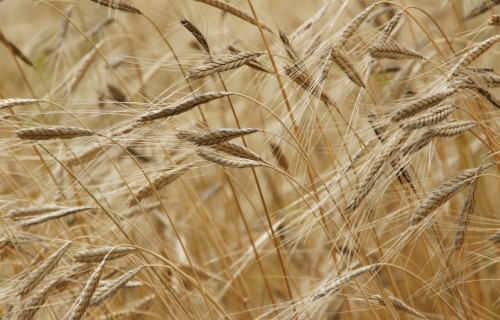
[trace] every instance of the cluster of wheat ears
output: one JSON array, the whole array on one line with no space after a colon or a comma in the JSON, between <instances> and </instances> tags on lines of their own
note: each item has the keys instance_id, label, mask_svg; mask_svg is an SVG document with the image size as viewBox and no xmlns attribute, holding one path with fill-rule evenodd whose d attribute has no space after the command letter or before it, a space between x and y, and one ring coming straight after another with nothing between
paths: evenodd
<instances>
[{"instance_id":1,"label":"cluster of wheat ears","mask_svg":"<svg viewBox=\"0 0 500 320\"><path fill-rule=\"evenodd\" d=\"M495 7L499 0L415 1L325 0L308 1L216 0L155 1L87 0L0 0L0 319L498 319L500 304L498 287L500 227L500 111L498 62L499 20Z\"/></svg>"}]
</instances>

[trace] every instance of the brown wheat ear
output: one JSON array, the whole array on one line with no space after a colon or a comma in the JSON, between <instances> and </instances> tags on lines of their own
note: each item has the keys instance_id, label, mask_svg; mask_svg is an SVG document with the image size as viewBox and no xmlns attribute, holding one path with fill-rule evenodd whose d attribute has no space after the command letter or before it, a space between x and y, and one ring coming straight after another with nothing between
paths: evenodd
<instances>
[{"instance_id":1,"label":"brown wheat ear","mask_svg":"<svg viewBox=\"0 0 500 320\"><path fill-rule=\"evenodd\" d=\"M116 10L137 14L142 14L142 12L137 8L123 1L119 0L90 0L100 5L108 7Z\"/></svg>"},{"instance_id":2,"label":"brown wheat ear","mask_svg":"<svg viewBox=\"0 0 500 320\"><path fill-rule=\"evenodd\" d=\"M492 167L495 163L490 163L478 168L468 169L458 174L454 177L442 183L436 190L429 194L425 200L419 205L412 215L411 221L412 225L416 225L418 223L439 207L445 203L464 186L470 183L471 179L476 176L481 172L485 171Z\"/></svg>"},{"instance_id":3,"label":"brown wheat ear","mask_svg":"<svg viewBox=\"0 0 500 320\"><path fill-rule=\"evenodd\" d=\"M64 126L56 126L54 127L44 127L23 129L16 131L17 137L24 140L40 140L63 139L70 139L74 138L87 136L91 136L96 134L96 132L92 130L84 128Z\"/></svg>"},{"instance_id":4,"label":"brown wheat ear","mask_svg":"<svg viewBox=\"0 0 500 320\"><path fill-rule=\"evenodd\" d=\"M365 86L361 77L357 71L355 70L354 65L343 48L339 46L334 46L331 51L331 55L330 55L332 59L342 70L349 78L351 81L360 87L365 88Z\"/></svg>"},{"instance_id":5,"label":"brown wheat ear","mask_svg":"<svg viewBox=\"0 0 500 320\"><path fill-rule=\"evenodd\" d=\"M130 254L136 251L136 248L132 247L120 246L122 247L101 247L94 249L86 250L78 252L72 255L75 261L82 263L90 263L99 262L107 256L107 260L112 260L120 258Z\"/></svg>"},{"instance_id":6,"label":"brown wheat ear","mask_svg":"<svg viewBox=\"0 0 500 320\"><path fill-rule=\"evenodd\" d=\"M412 116L420 112L430 108L437 105L442 102L449 97L456 93L456 88L444 90L439 92L428 96L406 105L399 109L395 111L391 117L391 122L397 122Z\"/></svg>"},{"instance_id":7,"label":"brown wheat ear","mask_svg":"<svg viewBox=\"0 0 500 320\"><path fill-rule=\"evenodd\" d=\"M187 20L182 20L181 23L195 38L197 41L206 52L210 55L210 50L208 42L204 35L202 33L194 24Z\"/></svg>"},{"instance_id":8,"label":"brown wheat ear","mask_svg":"<svg viewBox=\"0 0 500 320\"><path fill-rule=\"evenodd\" d=\"M266 165L264 162L251 160L247 159L227 156L212 151L208 149L203 148L199 148L196 152L198 156L204 159L219 165L223 167L234 168L243 168L260 167Z\"/></svg>"},{"instance_id":9,"label":"brown wheat ear","mask_svg":"<svg viewBox=\"0 0 500 320\"><path fill-rule=\"evenodd\" d=\"M221 143L229 141L239 137L242 137L262 130L255 128L231 129L233 128L223 128L221 129L217 129L213 131L208 133L195 136L187 139L199 146L207 146Z\"/></svg>"},{"instance_id":10,"label":"brown wheat ear","mask_svg":"<svg viewBox=\"0 0 500 320\"><path fill-rule=\"evenodd\" d=\"M202 78L215 73L230 70L236 69L254 60L262 54L258 52L242 52L223 58L214 60L208 64L200 66L196 68L189 70L189 78Z\"/></svg>"},{"instance_id":11,"label":"brown wheat ear","mask_svg":"<svg viewBox=\"0 0 500 320\"><path fill-rule=\"evenodd\" d=\"M448 117L455 109L455 105L446 105L437 107L429 111L413 117L405 121L402 126L404 130L413 130L417 129L436 124L442 121Z\"/></svg>"},{"instance_id":12,"label":"brown wheat ear","mask_svg":"<svg viewBox=\"0 0 500 320\"><path fill-rule=\"evenodd\" d=\"M391 59L409 59L416 58L423 59L423 56L417 52L411 49L402 46L397 43L393 42L383 43L373 45L369 50L369 52L372 57L382 59L382 58Z\"/></svg>"}]
</instances>

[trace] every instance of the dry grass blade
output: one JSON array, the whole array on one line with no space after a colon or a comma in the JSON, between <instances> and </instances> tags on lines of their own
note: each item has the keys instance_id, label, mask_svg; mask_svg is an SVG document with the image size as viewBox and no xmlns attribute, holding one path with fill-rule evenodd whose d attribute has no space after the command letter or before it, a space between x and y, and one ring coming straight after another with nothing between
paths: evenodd
<instances>
[{"instance_id":1,"label":"dry grass blade","mask_svg":"<svg viewBox=\"0 0 500 320\"><path fill-rule=\"evenodd\" d=\"M495 5L500 3L500 0L481 0L481 2L473 8L465 15L463 19L468 20L480 15L485 12L492 7L494 3Z\"/></svg>"},{"instance_id":2,"label":"dry grass blade","mask_svg":"<svg viewBox=\"0 0 500 320\"><path fill-rule=\"evenodd\" d=\"M260 129L254 128L232 129L234 128L225 128L221 129L217 129L213 131L208 133L195 136L187 139L199 146L208 146L225 142L257 132L261 131Z\"/></svg>"},{"instance_id":3,"label":"dry grass blade","mask_svg":"<svg viewBox=\"0 0 500 320\"><path fill-rule=\"evenodd\" d=\"M18 225L24 227L34 225L49 221L56 219L76 213L88 210L93 209L93 207L87 206L82 206L78 207L75 207L62 209L39 216L24 220Z\"/></svg>"},{"instance_id":4,"label":"dry grass blade","mask_svg":"<svg viewBox=\"0 0 500 320\"><path fill-rule=\"evenodd\" d=\"M96 290L90 302L90 306L94 306L98 305L114 295L130 281L135 275L141 271L145 267L138 267L134 269L129 271L118 278L104 285L99 286Z\"/></svg>"},{"instance_id":5,"label":"dry grass blade","mask_svg":"<svg viewBox=\"0 0 500 320\"><path fill-rule=\"evenodd\" d=\"M199 148L195 153L204 159L219 165L223 167L234 168L244 168L259 167L267 165L263 162L240 158L226 156L203 148Z\"/></svg>"},{"instance_id":6,"label":"dry grass blade","mask_svg":"<svg viewBox=\"0 0 500 320\"><path fill-rule=\"evenodd\" d=\"M197 41L208 54L210 54L210 50L208 42L205 37L202 33L194 24L187 20L182 20L181 23L195 38Z\"/></svg>"},{"instance_id":7,"label":"dry grass blade","mask_svg":"<svg viewBox=\"0 0 500 320\"><path fill-rule=\"evenodd\" d=\"M262 53L254 52L243 52L236 54L232 55L225 58L217 59L205 65L189 70L189 78L202 78L215 73L230 70L236 69L250 62L255 60Z\"/></svg>"},{"instance_id":8,"label":"dry grass blade","mask_svg":"<svg viewBox=\"0 0 500 320\"><path fill-rule=\"evenodd\" d=\"M393 42L383 43L373 45L369 50L369 52L372 57L382 59L382 58L391 59L409 59L416 58L423 59L423 56L417 52L411 49L404 47L397 43Z\"/></svg>"},{"instance_id":9,"label":"dry grass blade","mask_svg":"<svg viewBox=\"0 0 500 320\"><path fill-rule=\"evenodd\" d=\"M122 247L100 247L96 249L85 250L76 253L72 255L76 262L85 263L93 263L102 261L107 254L107 261L112 260L120 258L130 254L136 251L136 248L132 247L120 246Z\"/></svg>"},{"instance_id":10,"label":"dry grass blade","mask_svg":"<svg viewBox=\"0 0 500 320\"><path fill-rule=\"evenodd\" d=\"M412 215L411 221L413 225L417 224L435 210L445 203L464 186L470 183L472 177L476 177L479 173L487 170L495 164L491 163L478 168L469 169L462 172L441 184L436 190L429 194L427 198L416 208Z\"/></svg>"},{"instance_id":11,"label":"dry grass blade","mask_svg":"<svg viewBox=\"0 0 500 320\"><path fill-rule=\"evenodd\" d=\"M195 107L209 102L215 100L232 95L235 93L225 92L210 92L202 94L195 95L179 101L165 108L159 110L155 110L147 112L137 118L137 121L142 122L150 121L168 117L180 114L189 111Z\"/></svg>"},{"instance_id":12,"label":"dry grass blade","mask_svg":"<svg viewBox=\"0 0 500 320\"><path fill-rule=\"evenodd\" d=\"M96 134L96 132L92 130L84 128L64 126L57 126L53 127L43 127L22 129L17 131L16 132L17 137L24 140L40 140L63 139L70 139L74 138L87 136L91 136Z\"/></svg>"},{"instance_id":13,"label":"dry grass blade","mask_svg":"<svg viewBox=\"0 0 500 320\"><path fill-rule=\"evenodd\" d=\"M458 218L458 224L457 229L455 235L454 243L455 249L459 249L463 245L465 238L465 234L469 220L470 216L473 212L475 204L475 194L477 187L479 178L475 177L470 184L469 191L467 195L461 211ZM479 173L482 168L478 168L478 175Z\"/></svg>"},{"instance_id":14,"label":"dry grass blade","mask_svg":"<svg viewBox=\"0 0 500 320\"><path fill-rule=\"evenodd\" d=\"M24 207L16 208L9 210L5 216L7 218L15 219L34 215L40 213L45 213L51 211L59 210L65 208L63 207L58 205L48 204L46 205L35 205Z\"/></svg>"},{"instance_id":15,"label":"dry grass blade","mask_svg":"<svg viewBox=\"0 0 500 320\"><path fill-rule=\"evenodd\" d=\"M354 65L351 60L348 56L343 48L339 46L336 46L332 48L330 57L342 70L349 78L351 81L360 87L365 88L365 86L359 73L355 70Z\"/></svg>"},{"instance_id":16,"label":"dry grass blade","mask_svg":"<svg viewBox=\"0 0 500 320\"><path fill-rule=\"evenodd\" d=\"M427 319L423 314L412 308L408 305L402 301L392 296L389 296L389 299L394 307L398 310L402 311L415 316L421 319ZM370 297L372 298L379 304L384 306L386 305L384 300L382 296L378 295L374 295Z\"/></svg>"},{"instance_id":17,"label":"dry grass blade","mask_svg":"<svg viewBox=\"0 0 500 320\"><path fill-rule=\"evenodd\" d=\"M423 113L417 116L411 118L404 122L402 126L403 130L413 130L417 129L436 124L442 121L448 117L455 109L455 105L445 105L433 109L428 112Z\"/></svg>"},{"instance_id":18,"label":"dry grass blade","mask_svg":"<svg viewBox=\"0 0 500 320\"><path fill-rule=\"evenodd\" d=\"M500 35L496 35L489 38L478 44L471 50L465 54L463 56L457 65L454 70L453 75L456 75L459 70L468 66L469 65L500 40Z\"/></svg>"},{"instance_id":19,"label":"dry grass blade","mask_svg":"<svg viewBox=\"0 0 500 320\"><path fill-rule=\"evenodd\" d=\"M93 295L99 283L100 278L104 267L106 263L106 259L104 259L96 269L89 279L86 283L82 291L79 296L63 319L66 320L78 320L83 319L85 312L89 306Z\"/></svg>"},{"instance_id":20,"label":"dry grass blade","mask_svg":"<svg viewBox=\"0 0 500 320\"><path fill-rule=\"evenodd\" d=\"M4 99L0 100L0 109L12 107L22 105L27 105L36 103L40 101L41 100L34 99L30 99L17 98L13 99Z\"/></svg>"},{"instance_id":21,"label":"dry grass blade","mask_svg":"<svg viewBox=\"0 0 500 320\"><path fill-rule=\"evenodd\" d=\"M202 3L212 6L230 14L235 16L256 26L258 26L254 18L247 13L227 3L217 0L194 0ZM273 33L271 29L260 20L260 24L263 29Z\"/></svg>"},{"instance_id":22,"label":"dry grass blade","mask_svg":"<svg viewBox=\"0 0 500 320\"><path fill-rule=\"evenodd\" d=\"M153 178L151 184L147 184L140 189L135 193L135 197L130 197L130 205L136 204L136 200L140 201L154 194L154 190L158 190L157 191L170 184L178 178L189 170L192 166L192 164L185 164L174 168L170 168L162 173Z\"/></svg>"},{"instance_id":23,"label":"dry grass blade","mask_svg":"<svg viewBox=\"0 0 500 320\"><path fill-rule=\"evenodd\" d=\"M100 5L108 7L116 10L137 14L142 14L142 12L137 8L123 1L119 0L90 0Z\"/></svg>"},{"instance_id":24,"label":"dry grass blade","mask_svg":"<svg viewBox=\"0 0 500 320\"><path fill-rule=\"evenodd\" d=\"M418 100L406 105L399 109L394 112L391 118L391 122L397 122L412 116L420 112L435 106L454 94L456 91L456 89L447 89Z\"/></svg>"},{"instance_id":25,"label":"dry grass blade","mask_svg":"<svg viewBox=\"0 0 500 320\"><path fill-rule=\"evenodd\" d=\"M4 44L7 49L14 55L24 62L26 64L32 67L34 67L32 62L25 56L19 48L6 38L4 34L0 30L0 42Z\"/></svg>"},{"instance_id":26,"label":"dry grass blade","mask_svg":"<svg viewBox=\"0 0 500 320\"><path fill-rule=\"evenodd\" d=\"M375 269L377 267L374 265L369 265L367 266L361 267L349 272L342 276L336 278L330 281L326 284L324 288L321 288L318 292L314 294L310 297L310 301L314 301L326 296L339 290L346 284L356 278L362 275L368 271Z\"/></svg>"},{"instance_id":27,"label":"dry grass blade","mask_svg":"<svg viewBox=\"0 0 500 320\"><path fill-rule=\"evenodd\" d=\"M372 11L375 8L376 4L372 4L366 8L344 27L342 31L341 31L337 41L335 42L340 45L344 45L347 40L351 38L351 37L354 33L360 26Z\"/></svg>"},{"instance_id":28,"label":"dry grass blade","mask_svg":"<svg viewBox=\"0 0 500 320\"><path fill-rule=\"evenodd\" d=\"M211 145L210 144L210 148L212 148L216 150L221 151L230 155L235 156L241 158L257 161L263 161L262 157L257 154L246 147L240 146L230 142L225 142L217 144Z\"/></svg>"},{"instance_id":29,"label":"dry grass blade","mask_svg":"<svg viewBox=\"0 0 500 320\"><path fill-rule=\"evenodd\" d=\"M23 296L27 294L39 284L56 266L65 253L69 248L73 242L70 241L58 250L48 257L34 269L30 273L30 274L21 281L18 286L16 290L18 294Z\"/></svg>"}]
</instances>

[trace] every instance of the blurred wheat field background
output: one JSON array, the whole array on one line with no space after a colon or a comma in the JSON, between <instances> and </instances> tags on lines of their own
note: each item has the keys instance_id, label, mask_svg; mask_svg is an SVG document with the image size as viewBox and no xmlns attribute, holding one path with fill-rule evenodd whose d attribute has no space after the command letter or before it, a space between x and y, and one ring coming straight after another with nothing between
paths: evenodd
<instances>
[{"instance_id":1,"label":"blurred wheat field background","mask_svg":"<svg viewBox=\"0 0 500 320\"><path fill-rule=\"evenodd\" d=\"M499 18L495 0L422 1L320 0L307 1L219 0L151 1L85 0L62 1L0 0L0 319L500 319L499 289L500 129Z\"/></svg>"}]
</instances>

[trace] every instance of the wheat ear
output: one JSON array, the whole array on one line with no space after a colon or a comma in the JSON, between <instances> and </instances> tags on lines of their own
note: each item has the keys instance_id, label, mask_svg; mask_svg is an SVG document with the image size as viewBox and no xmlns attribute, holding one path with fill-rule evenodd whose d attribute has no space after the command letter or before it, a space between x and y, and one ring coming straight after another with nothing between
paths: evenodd
<instances>
[{"instance_id":1,"label":"wheat ear","mask_svg":"<svg viewBox=\"0 0 500 320\"><path fill-rule=\"evenodd\" d=\"M395 111L391 117L391 121L394 122L400 121L432 107L435 106L454 94L456 91L456 89L450 89L444 90L406 105L399 109Z\"/></svg>"},{"instance_id":2,"label":"wheat ear","mask_svg":"<svg viewBox=\"0 0 500 320\"><path fill-rule=\"evenodd\" d=\"M471 50L465 54L464 54L457 65L454 70L453 75L456 75L459 70L468 66L469 65L480 56L500 40L500 35L496 35L489 38L479 43Z\"/></svg>"},{"instance_id":3,"label":"wheat ear","mask_svg":"<svg viewBox=\"0 0 500 320\"><path fill-rule=\"evenodd\" d=\"M330 57L342 70L349 78L351 81L360 87L365 88L365 86L359 73L355 70L354 65L351 60L346 53L344 49L340 46L336 46L332 48Z\"/></svg>"},{"instance_id":4,"label":"wheat ear","mask_svg":"<svg viewBox=\"0 0 500 320\"><path fill-rule=\"evenodd\" d=\"M464 16L463 20L468 20L480 15L488 10L492 4L499 4L500 0L482 0L480 3L473 8Z\"/></svg>"},{"instance_id":5,"label":"wheat ear","mask_svg":"<svg viewBox=\"0 0 500 320\"><path fill-rule=\"evenodd\" d=\"M220 98L229 96L235 94L228 92L209 92L201 94L192 96L185 99L178 101L171 105L165 108L158 110L154 110L146 112L138 117L137 121L141 122L145 122L164 118L180 114L188 111L198 106Z\"/></svg>"},{"instance_id":6,"label":"wheat ear","mask_svg":"<svg viewBox=\"0 0 500 320\"><path fill-rule=\"evenodd\" d=\"M257 52L242 52L223 58L214 60L208 64L197 67L193 69L189 70L189 78L201 78L219 72L236 69L246 64L251 61L253 61L263 53Z\"/></svg>"},{"instance_id":7,"label":"wheat ear","mask_svg":"<svg viewBox=\"0 0 500 320\"><path fill-rule=\"evenodd\" d=\"M96 135L95 131L89 129L76 127L64 126L55 126L53 127L43 127L22 129L17 131L16 132L17 137L24 140L40 140L63 139L70 139L80 137Z\"/></svg>"},{"instance_id":8,"label":"wheat ear","mask_svg":"<svg viewBox=\"0 0 500 320\"><path fill-rule=\"evenodd\" d=\"M34 99L27 99L19 98L15 98L13 99L4 99L0 100L0 109L13 107L16 106L33 104L39 102L40 102L40 100Z\"/></svg>"},{"instance_id":9,"label":"wheat ear","mask_svg":"<svg viewBox=\"0 0 500 320\"><path fill-rule=\"evenodd\" d=\"M82 291L68 312L63 319L66 320L78 320L83 319L85 312L89 306L90 302L95 291L99 283L100 278L104 267L107 261L104 258L99 265L95 270L89 279L86 283Z\"/></svg>"},{"instance_id":10,"label":"wheat ear","mask_svg":"<svg viewBox=\"0 0 500 320\"><path fill-rule=\"evenodd\" d=\"M69 248L73 242L70 241L63 246L58 250L48 257L33 270L32 270L28 276L21 281L17 287L17 294L22 295L26 295L42 281L57 265L60 260L64 254Z\"/></svg>"},{"instance_id":11,"label":"wheat ear","mask_svg":"<svg viewBox=\"0 0 500 320\"><path fill-rule=\"evenodd\" d=\"M322 288L316 293L310 297L310 301L314 301L335 292L339 290L346 284L356 278L362 275L368 271L375 269L377 267L374 265L370 265L361 267L351 271L344 275L336 278L330 281Z\"/></svg>"},{"instance_id":12,"label":"wheat ear","mask_svg":"<svg viewBox=\"0 0 500 320\"><path fill-rule=\"evenodd\" d=\"M490 163L478 168L468 169L458 174L454 177L441 184L436 190L429 194L425 200L416 208L412 215L411 221L414 226L436 209L445 203L464 186L470 183L470 179L478 175L479 173L487 170L494 165L494 163Z\"/></svg>"},{"instance_id":13,"label":"wheat ear","mask_svg":"<svg viewBox=\"0 0 500 320\"><path fill-rule=\"evenodd\" d=\"M154 190L158 190L157 191L170 184L178 178L189 170L192 166L192 164L183 164L185 165L180 165L174 168L169 168L160 174L153 178L151 184L147 184L140 189L135 193L135 197L130 197L130 205L136 204L136 200L140 201L154 194Z\"/></svg>"},{"instance_id":14,"label":"wheat ear","mask_svg":"<svg viewBox=\"0 0 500 320\"><path fill-rule=\"evenodd\" d=\"M24 227L34 225L49 221L80 212L95 208L88 206L81 206L79 207L65 208L60 210L54 211L46 214L23 220L18 225Z\"/></svg>"},{"instance_id":15,"label":"wheat ear","mask_svg":"<svg viewBox=\"0 0 500 320\"><path fill-rule=\"evenodd\" d=\"M94 249L86 250L78 252L72 255L75 261L82 263L92 263L99 262L107 256L107 261L117 259L130 254L136 251L136 248L132 247L120 246L122 247L101 247Z\"/></svg>"},{"instance_id":16,"label":"wheat ear","mask_svg":"<svg viewBox=\"0 0 500 320\"><path fill-rule=\"evenodd\" d=\"M90 0L100 5L108 7L116 10L137 14L142 14L142 12L137 8L123 1L119 0Z\"/></svg>"},{"instance_id":17,"label":"wheat ear","mask_svg":"<svg viewBox=\"0 0 500 320\"><path fill-rule=\"evenodd\" d=\"M394 307L399 310L415 316L421 319L427 319L423 314L412 308L408 305L402 301L392 296L389 296L389 299ZM386 306L386 304L382 296L378 295L372 295L371 298L375 299L375 301L381 305Z\"/></svg>"},{"instance_id":18,"label":"wheat ear","mask_svg":"<svg viewBox=\"0 0 500 320\"><path fill-rule=\"evenodd\" d=\"M489 240L497 244L500 243L500 231L497 231L496 233L488 238Z\"/></svg>"},{"instance_id":19,"label":"wheat ear","mask_svg":"<svg viewBox=\"0 0 500 320\"><path fill-rule=\"evenodd\" d=\"M344 45L351 37L372 11L375 8L376 4L372 4L366 8L360 13L350 22L342 29L338 37L336 42L340 45Z\"/></svg>"},{"instance_id":20,"label":"wheat ear","mask_svg":"<svg viewBox=\"0 0 500 320\"><path fill-rule=\"evenodd\" d=\"M469 222L470 216L473 212L475 204L475 193L477 188L478 182L479 177L477 176L471 180L469 190L465 200L458 218L458 223L457 229L455 235L454 243L455 249L459 249L463 245L465 238L466 229ZM482 168L479 168L477 174L479 174Z\"/></svg>"},{"instance_id":21,"label":"wheat ear","mask_svg":"<svg viewBox=\"0 0 500 320\"><path fill-rule=\"evenodd\" d=\"M26 207L16 208L9 210L5 216L7 218L15 219L18 218L35 215L35 214L44 213L61 209L65 208L64 207L57 205L49 204L45 204L47 205L34 205Z\"/></svg>"},{"instance_id":22,"label":"wheat ear","mask_svg":"<svg viewBox=\"0 0 500 320\"><path fill-rule=\"evenodd\" d=\"M189 141L194 143L199 146L207 146L221 143L229 141L239 137L241 137L257 132L261 131L260 129L254 128L232 129L234 128L223 128L221 129L217 129L211 132L204 134L200 134L193 137L188 138Z\"/></svg>"},{"instance_id":23,"label":"wheat ear","mask_svg":"<svg viewBox=\"0 0 500 320\"><path fill-rule=\"evenodd\" d=\"M231 142L224 142L222 143L221 143L210 145L210 148L227 153L227 154L241 158L257 161L263 161L262 157L257 154L249 149L248 148L237 145Z\"/></svg>"},{"instance_id":24,"label":"wheat ear","mask_svg":"<svg viewBox=\"0 0 500 320\"><path fill-rule=\"evenodd\" d=\"M263 162L246 159L243 158L231 157L220 154L204 148L200 148L196 150L197 155L198 155L204 159L219 165L223 167L234 168L247 168L264 166L267 165Z\"/></svg>"},{"instance_id":25,"label":"wheat ear","mask_svg":"<svg viewBox=\"0 0 500 320\"><path fill-rule=\"evenodd\" d=\"M194 24L187 20L182 20L181 23L195 38L197 41L206 52L210 55L210 48L207 40L203 34Z\"/></svg>"},{"instance_id":26,"label":"wheat ear","mask_svg":"<svg viewBox=\"0 0 500 320\"><path fill-rule=\"evenodd\" d=\"M433 109L429 111L413 117L405 121L402 126L404 130L413 130L421 128L439 123L445 119L457 108L453 105L445 105Z\"/></svg>"},{"instance_id":27,"label":"wheat ear","mask_svg":"<svg viewBox=\"0 0 500 320\"><path fill-rule=\"evenodd\" d=\"M398 13L391 18L389 22L387 22L383 29L381 38L379 40L380 43L383 43L387 41L390 35L402 17L403 13L403 11L399 11Z\"/></svg>"},{"instance_id":28,"label":"wheat ear","mask_svg":"<svg viewBox=\"0 0 500 320\"><path fill-rule=\"evenodd\" d=\"M141 266L131 270L114 280L98 287L97 288L90 302L90 306L94 306L98 305L114 295L122 288L136 275L145 267Z\"/></svg>"},{"instance_id":29,"label":"wheat ear","mask_svg":"<svg viewBox=\"0 0 500 320\"><path fill-rule=\"evenodd\" d=\"M382 59L382 58L391 59L409 59L416 58L423 59L423 56L417 52L411 49L404 47L397 43L393 42L386 43L381 43L373 45L369 50L369 52L372 57Z\"/></svg>"},{"instance_id":30,"label":"wheat ear","mask_svg":"<svg viewBox=\"0 0 500 320\"><path fill-rule=\"evenodd\" d=\"M327 11L327 10L332 4L332 2L328 2L322 6L317 12L317 13L303 23L291 34L289 38L292 40L296 39L299 36L305 32L309 29L320 19L324 16Z\"/></svg>"},{"instance_id":31,"label":"wheat ear","mask_svg":"<svg viewBox=\"0 0 500 320\"><path fill-rule=\"evenodd\" d=\"M194 0L202 3L212 6L230 14L235 16L256 26L257 26L257 24L254 18L247 13L227 3L217 0ZM273 33L271 29L267 25L262 22L260 22L262 29L266 30L272 33Z\"/></svg>"}]
</instances>

